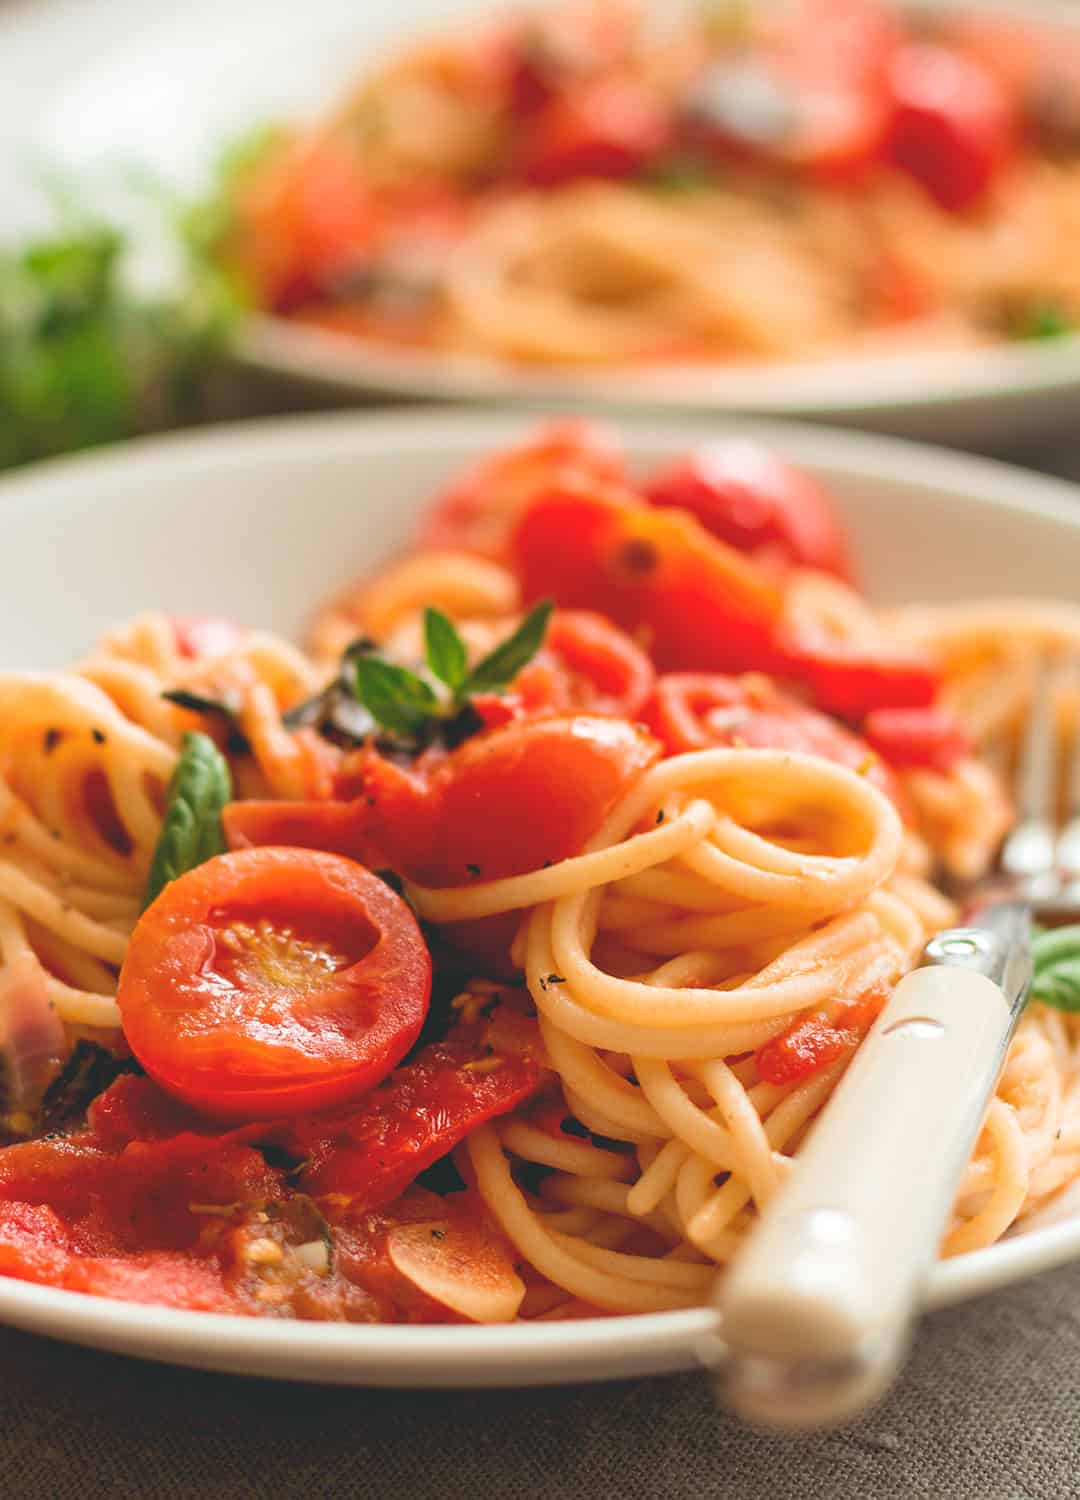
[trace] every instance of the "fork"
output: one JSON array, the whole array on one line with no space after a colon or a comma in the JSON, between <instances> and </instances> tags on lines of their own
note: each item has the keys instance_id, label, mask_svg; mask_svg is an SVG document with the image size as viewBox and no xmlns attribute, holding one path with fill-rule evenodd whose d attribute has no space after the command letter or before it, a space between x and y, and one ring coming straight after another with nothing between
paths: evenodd
<instances>
[{"instance_id":1,"label":"fork","mask_svg":"<svg viewBox=\"0 0 1080 1500\"><path fill-rule=\"evenodd\" d=\"M998 871L968 895L993 904L978 923L938 934L925 948L922 965L900 981L811 1132L793 1171L730 1270L718 1278L715 1296L719 1317L713 1350L702 1357L717 1370L718 1395L740 1414L763 1425L785 1428L826 1425L849 1419L881 1395L900 1366L926 1278L931 1269L958 1186L993 1095L1031 979L1030 920L1033 910L1057 921L1080 915L1080 734L1067 766L1067 815L1060 829L1055 818L1060 755L1054 714L1060 686L1080 680L1080 662L1046 658L1036 663L1033 694L1023 733L1014 790L1019 821L1002 846Z\"/></svg>"}]
</instances>

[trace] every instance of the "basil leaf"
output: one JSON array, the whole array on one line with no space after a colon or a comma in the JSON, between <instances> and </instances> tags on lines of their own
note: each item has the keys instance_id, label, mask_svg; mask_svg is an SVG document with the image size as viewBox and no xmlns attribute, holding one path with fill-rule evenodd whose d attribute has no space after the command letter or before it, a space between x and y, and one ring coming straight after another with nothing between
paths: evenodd
<instances>
[{"instance_id":1,"label":"basil leaf","mask_svg":"<svg viewBox=\"0 0 1080 1500\"><path fill-rule=\"evenodd\" d=\"M444 613L429 606L424 613L425 658L430 671L456 695L464 682L468 672L467 655L465 645L455 625Z\"/></svg>"},{"instance_id":2,"label":"basil leaf","mask_svg":"<svg viewBox=\"0 0 1080 1500\"><path fill-rule=\"evenodd\" d=\"M1031 998L1057 1009L1072 1012L1080 1012L1080 924L1045 931L1034 939L1032 947L1034 978L1031 990Z\"/></svg>"},{"instance_id":3,"label":"basil leaf","mask_svg":"<svg viewBox=\"0 0 1080 1500\"><path fill-rule=\"evenodd\" d=\"M225 851L226 846L221 821L222 810L232 796L231 774L227 763L211 739L202 733L188 733L182 743L180 757L169 786L164 820L151 863L143 904L144 910L171 881L214 856Z\"/></svg>"},{"instance_id":4,"label":"basil leaf","mask_svg":"<svg viewBox=\"0 0 1080 1500\"><path fill-rule=\"evenodd\" d=\"M355 659L353 666L355 695L382 726L394 733L410 736L422 734L428 720L437 712L438 701L431 687L416 674L376 656L363 655Z\"/></svg>"},{"instance_id":5,"label":"basil leaf","mask_svg":"<svg viewBox=\"0 0 1080 1500\"><path fill-rule=\"evenodd\" d=\"M476 665L462 686L461 696L486 691L497 692L507 686L538 652L543 642L554 605L552 601L546 600L534 607L511 636Z\"/></svg>"}]
</instances>

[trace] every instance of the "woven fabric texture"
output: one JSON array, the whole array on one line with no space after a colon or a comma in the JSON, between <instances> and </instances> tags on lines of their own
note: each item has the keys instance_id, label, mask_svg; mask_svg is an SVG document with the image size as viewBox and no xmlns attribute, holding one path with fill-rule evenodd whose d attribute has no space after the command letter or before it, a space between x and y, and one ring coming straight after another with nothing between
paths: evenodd
<instances>
[{"instance_id":1,"label":"woven fabric texture","mask_svg":"<svg viewBox=\"0 0 1080 1500\"><path fill-rule=\"evenodd\" d=\"M73 1348L11 1331L0 1332L0 1475L12 1500L97 1500L98 1496L151 1500L292 1500L728 1500L1065 1500L1080 1496L1080 1265L932 1317L924 1324L903 1379L891 1396L863 1421L839 1432L796 1439L747 1431L716 1411L704 1381L692 1376L560 1389L486 1392L387 1392L304 1386L193 1373Z\"/></svg>"}]
</instances>

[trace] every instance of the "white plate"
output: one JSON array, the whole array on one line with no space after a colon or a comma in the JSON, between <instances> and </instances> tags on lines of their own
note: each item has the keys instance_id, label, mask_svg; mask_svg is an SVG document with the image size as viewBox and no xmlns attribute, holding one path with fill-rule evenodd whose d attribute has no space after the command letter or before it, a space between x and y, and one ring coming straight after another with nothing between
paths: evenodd
<instances>
[{"instance_id":1,"label":"white plate","mask_svg":"<svg viewBox=\"0 0 1080 1500\"><path fill-rule=\"evenodd\" d=\"M0 17L0 50L5 66L0 101L0 139L80 172L108 163L140 161L171 181L198 184L222 142L267 118L310 117L324 111L349 80L401 41L470 12L497 8L497 0L310 0L298 7L289 0L189 0L181 8L160 0L96 0L93 29L87 26L80 0L55 0L33 7L25 0ZM247 364L353 396L387 395L549 404L560 399L646 409L732 411L823 419L971 447L997 449L1034 435L1064 428L1080 399L1080 337L1045 345L891 358L843 357L829 362L740 368L713 365L638 372L529 372L489 359L394 350L270 319L253 322L241 354ZM985 0L1015 12L1057 15L1065 26L1080 27L1074 0ZM0 202L5 199L4 164L0 151Z\"/></svg>"},{"instance_id":2,"label":"white plate","mask_svg":"<svg viewBox=\"0 0 1080 1500\"><path fill-rule=\"evenodd\" d=\"M509 415L396 415L305 418L241 426L131 445L121 450L46 465L0 481L5 584L0 593L0 669L59 666L85 650L97 632L136 611L222 612L287 633L298 633L315 602L401 544L433 488L463 464L515 438L523 424ZM620 1377L690 1368L708 1339L709 1316L690 1312L505 1328L350 1327L251 1320L124 1305L0 1278L0 1320L69 1340L183 1364L274 1376L389 1385L505 1385ZM1017 470L873 437L767 425L758 430L791 458L816 472L834 493L870 595L883 603L1009 593L1075 598L1080 568L1080 490ZM1039 1226L989 1249L934 1268L927 1303L936 1307L994 1289L1080 1255L1080 1206L1060 1205ZM707 425L633 427L627 437L633 460L652 465L719 431L715 420Z\"/></svg>"}]
</instances>

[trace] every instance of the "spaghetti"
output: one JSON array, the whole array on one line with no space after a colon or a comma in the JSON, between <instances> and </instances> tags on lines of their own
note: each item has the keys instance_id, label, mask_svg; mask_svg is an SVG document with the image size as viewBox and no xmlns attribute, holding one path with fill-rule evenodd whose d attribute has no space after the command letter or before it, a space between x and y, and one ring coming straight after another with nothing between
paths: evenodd
<instances>
[{"instance_id":1,"label":"spaghetti","mask_svg":"<svg viewBox=\"0 0 1080 1500\"><path fill-rule=\"evenodd\" d=\"M271 312L376 344L425 347L547 367L810 360L839 353L971 348L1006 339L1053 338L1075 326L1080 302L1074 247L1080 227L1080 124L1075 107L1080 51L1064 28L960 10L930 19L872 0L787 0L765 7L682 7L674 20L618 0L594 0L532 11L422 45L389 61L316 128L287 136L233 186L235 222L224 251Z\"/></svg>"},{"instance_id":2,"label":"spaghetti","mask_svg":"<svg viewBox=\"0 0 1080 1500\"><path fill-rule=\"evenodd\" d=\"M721 451L631 487L606 436L565 425L487 463L448 489L424 534L432 544L359 585L317 617L309 657L275 638L214 622L144 617L113 633L71 672L0 678L0 995L5 1011L8 1146L0 1152L0 1269L108 1295L277 1316L479 1321L652 1311L698 1304L796 1163L800 1146L890 990L956 909L935 878L983 872L1009 820L1007 798L985 754L1009 746L1037 658L1076 649L1079 628L1070 607L1008 602L875 612L847 582L826 500L777 462L754 464L767 537L717 538L747 515L746 492L724 489ZM1034 1003L1022 1021L955 1206L943 1254L984 1247L1072 1182L1080 1168L1080 1039L1071 1013ZM141 915L149 869L176 828L178 765L191 771L191 731L233 782L223 830L233 853L191 859ZM92 1042L137 1075L110 1084L57 1142L40 1135L65 1049ZM532 608L537 560L559 609ZM398 896L359 866L392 871L425 935ZM26 1054L55 1051L35 1091ZM560 555L546 550L545 513L556 505ZM445 997L428 1011L429 946ZM1015 670L1018 695L983 693ZM160 968L174 941L197 956ZM191 1151L215 1173L193 1186ZM738 652L709 671L702 650Z\"/></svg>"}]
</instances>

